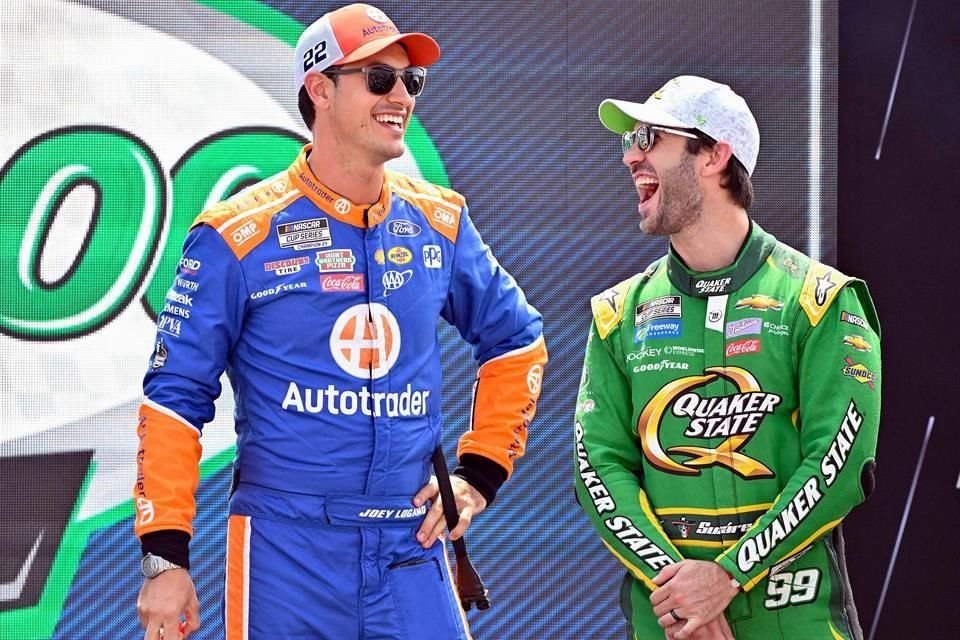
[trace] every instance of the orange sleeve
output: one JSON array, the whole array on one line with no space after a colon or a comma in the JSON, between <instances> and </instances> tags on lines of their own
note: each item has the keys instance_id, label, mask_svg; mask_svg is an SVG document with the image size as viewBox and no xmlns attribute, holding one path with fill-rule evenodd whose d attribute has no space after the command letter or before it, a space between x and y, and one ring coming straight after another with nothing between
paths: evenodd
<instances>
[{"instance_id":1,"label":"orange sleeve","mask_svg":"<svg viewBox=\"0 0 960 640\"><path fill-rule=\"evenodd\" d=\"M531 344L488 360L479 368L475 385L471 429L460 438L457 456L461 458L466 454L476 454L495 462L505 470L508 478L512 472L514 459L524 455L528 427L534 417L540 392L545 365L548 359L546 347L542 335Z\"/></svg>"},{"instance_id":2,"label":"orange sleeve","mask_svg":"<svg viewBox=\"0 0 960 640\"><path fill-rule=\"evenodd\" d=\"M167 530L180 530L192 536L192 521L196 512L195 495L199 481L199 463L202 450L199 431L175 413L146 399L140 407L138 428L139 444L137 455L137 476L133 492L136 510L135 531L138 537L154 531Z\"/></svg>"}]
</instances>

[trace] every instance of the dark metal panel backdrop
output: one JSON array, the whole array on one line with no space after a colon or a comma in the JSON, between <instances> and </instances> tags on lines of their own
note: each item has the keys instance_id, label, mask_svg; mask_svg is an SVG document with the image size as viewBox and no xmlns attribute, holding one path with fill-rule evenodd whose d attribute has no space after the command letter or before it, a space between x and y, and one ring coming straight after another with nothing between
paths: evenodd
<instances>
[{"instance_id":1,"label":"dark metal panel backdrop","mask_svg":"<svg viewBox=\"0 0 960 640\"><path fill-rule=\"evenodd\" d=\"M57 551L44 547L45 589L0 603L0 638L137 637L138 546L133 538L130 487L134 478L136 390L152 349L152 309L163 298L185 226L206 202L247 183L221 184L220 177L241 164L249 180L281 169L304 135L291 90L292 44L302 27L342 2L223 0L22 0L0 13L0 76L4 81L0 135L0 283L13 288L0 292L0 409L3 421L0 475L3 491L22 492L9 457L27 456L44 466L44 454L85 451L86 479L72 494L75 505ZM586 334L590 296L646 267L666 249L663 241L640 237L635 197L614 136L599 125L595 110L604 97L642 100L676 74L696 74L729 83L751 104L762 133L753 216L780 239L831 264L836 262L836 198L837 0L503 1L393 0L375 3L404 28L433 34L444 49L417 107L418 127L407 138L413 154L401 166L466 194L478 229L543 314L551 359L527 455L498 500L475 524L468 537L474 558L492 592L493 610L468 615L476 638L624 638L627 629L616 605L620 568L599 543L572 497L572 415ZM105 145L139 159L144 176L108 172L64 196L48 239L65 255L104 262L126 255L136 274L101 316L69 324L82 292L30 288L24 280L23 256L32 256L31 211L44 209L42 186ZM229 478L231 401L226 397L207 431L193 559L205 622L196 639L217 639L226 494ZM455 332L444 325L446 453L452 459L456 438L467 423L475 366ZM164 232L137 244L119 233L72 244L68 227L109 223L112 188L127 194L116 219L146 228L148 209ZM15 546L0 546L0 584L15 582L37 532L49 516L41 498L32 517L12 523L0 512L4 526L25 529ZM49 282L63 276L69 266L44 258L37 271ZM130 185L161 185L153 200L133 203ZM19 322L35 302L39 319Z\"/></svg>"},{"instance_id":2,"label":"dark metal panel backdrop","mask_svg":"<svg viewBox=\"0 0 960 640\"><path fill-rule=\"evenodd\" d=\"M960 277L958 254L960 183L956 178L960 159L960 118L960 77L955 71L960 55L960 4L952 0L887 0L881 3L842 3L840 10L839 196L838 235L839 268L866 276L882 322L884 351L883 421L878 449L878 485L872 498L853 513L845 527L853 581L865 632L874 631L876 639L917 637L946 640L957 637L956 606L960 556L952 547L960 526L960 467L956 453L959 447L956 358L960 351L952 292ZM935 418L922 464L920 457L930 416ZM913 499L908 519L903 516L911 492ZM899 551L893 563L893 549L899 540Z\"/></svg>"}]
</instances>

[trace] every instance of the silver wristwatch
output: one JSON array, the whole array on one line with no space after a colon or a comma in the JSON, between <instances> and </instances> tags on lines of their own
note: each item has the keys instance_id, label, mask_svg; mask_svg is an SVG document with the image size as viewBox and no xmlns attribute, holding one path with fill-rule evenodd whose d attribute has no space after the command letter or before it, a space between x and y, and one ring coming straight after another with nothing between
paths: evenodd
<instances>
[{"instance_id":1,"label":"silver wristwatch","mask_svg":"<svg viewBox=\"0 0 960 640\"><path fill-rule=\"evenodd\" d=\"M182 568L182 567L159 556L148 553L141 559L141 572L147 578L153 578L168 570Z\"/></svg>"}]
</instances>

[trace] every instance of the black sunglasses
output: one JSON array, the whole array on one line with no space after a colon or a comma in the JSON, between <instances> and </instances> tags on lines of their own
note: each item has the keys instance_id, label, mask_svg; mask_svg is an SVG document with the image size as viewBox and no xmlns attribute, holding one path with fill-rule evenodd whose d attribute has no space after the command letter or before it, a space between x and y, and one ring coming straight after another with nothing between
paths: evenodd
<instances>
[{"instance_id":1,"label":"black sunglasses","mask_svg":"<svg viewBox=\"0 0 960 640\"><path fill-rule=\"evenodd\" d=\"M372 66L357 68L340 68L336 67L325 70L324 74L329 76L361 73L365 74L368 91L375 95L387 95L394 87L398 77L402 79L404 86L411 97L418 97L422 92L425 84L426 68L422 67L411 67L399 69L383 64L372 65Z\"/></svg>"},{"instance_id":2,"label":"black sunglasses","mask_svg":"<svg viewBox=\"0 0 960 640\"><path fill-rule=\"evenodd\" d=\"M624 132L621 137L621 151L625 155L635 143L645 153L651 150L657 137L655 132L658 131L695 139L708 137L695 130L683 130L664 127L653 125L641 125L635 130Z\"/></svg>"}]
</instances>

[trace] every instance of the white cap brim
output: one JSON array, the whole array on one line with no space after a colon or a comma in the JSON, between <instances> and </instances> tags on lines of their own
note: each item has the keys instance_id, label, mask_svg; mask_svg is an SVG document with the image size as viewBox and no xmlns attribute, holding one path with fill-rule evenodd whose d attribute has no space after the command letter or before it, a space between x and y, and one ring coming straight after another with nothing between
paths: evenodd
<instances>
[{"instance_id":1,"label":"white cap brim","mask_svg":"<svg viewBox=\"0 0 960 640\"><path fill-rule=\"evenodd\" d=\"M607 129L619 134L633 130L637 122L673 128L690 129L696 126L684 122L660 109L652 105L613 99L605 99L599 106L598 113L600 121Z\"/></svg>"}]
</instances>

